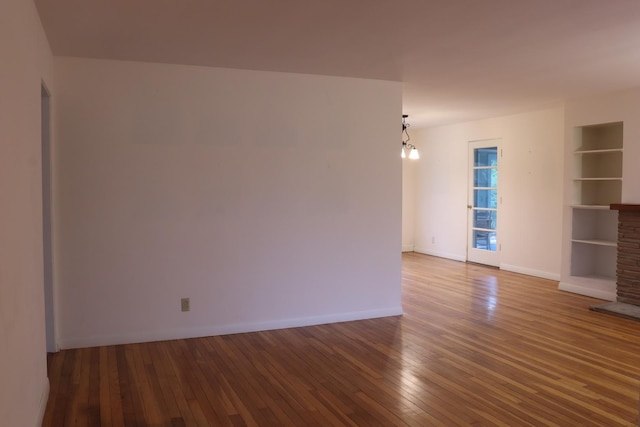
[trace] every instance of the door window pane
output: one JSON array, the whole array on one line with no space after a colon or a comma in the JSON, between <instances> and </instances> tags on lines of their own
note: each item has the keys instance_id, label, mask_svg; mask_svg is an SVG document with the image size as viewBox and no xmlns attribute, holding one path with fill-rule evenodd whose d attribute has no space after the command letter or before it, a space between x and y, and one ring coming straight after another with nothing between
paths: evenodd
<instances>
[{"instance_id":1,"label":"door window pane","mask_svg":"<svg viewBox=\"0 0 640 427\"><path fill-rule=\"evenodd\" d=\"M474 149L474 166L497 166L497 147L491 147L487 148Z\"/></svg>"},{"instance_id":2,"label":"door window pane","mask_svg":"<svg viewBox=\"0 0 640 427\"><path fill-rule=\"evenodd\" d=\"M483 208L497 208L497 190L494 189L490 190L474 190L474 207Z\"/></svg>"},{"instance_id":3,"label":"door window pane","mask_svg":"<svg viewBox=\"0 0 640 427\"><path fill-rule=\"evenodd\" d=\"M473 226L476 228L482 228L486 229L495 230L497 221L497 211L483 210L474 210L473 214L474 218L474 222Z\"/></svg>"},{"instance_id":4,"label":"door window pane","mask_svg":"<svg viewBox=\"0 0 640 427\"><path fill-rule=\"evenodd\" d=\"M497 179L498 177L496 168L491 168L487 169L474 169L474 187L484 187L493 188L497 187Z\"/></svg>"},{"instance_id":5,"label":"door window pane","mask_svg":"<svg viewBox=\"0 0 640 427\"><path fill-rule=\"evenodd\" d=\"M473 247L477 249L487 250L492 251L496 251L496 232L491 232L475 230L473 232Z\"/></svg>"}]
</instances>

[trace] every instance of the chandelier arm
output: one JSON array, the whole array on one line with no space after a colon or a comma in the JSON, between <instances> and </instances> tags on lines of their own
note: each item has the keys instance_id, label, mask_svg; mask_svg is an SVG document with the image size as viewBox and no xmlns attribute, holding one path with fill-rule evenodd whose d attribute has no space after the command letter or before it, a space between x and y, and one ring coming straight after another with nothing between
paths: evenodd
<instances>
[{"instance_id":1,"label":"chandelier arm","mask_svg":"<svg viewBox=\"0 0 640 427\"><path fill-rule=\"evenodd\" d=\"M408 132L408 128L410 127L410 124L406 123L406 119L409 115L402 115L402 139L401 137L402 144L402 158L405 158L405 150L409 150L410 152L409 158L414 159L419 158L417 147L409 142L411 138Z\"/></svg>"}]
</instances>

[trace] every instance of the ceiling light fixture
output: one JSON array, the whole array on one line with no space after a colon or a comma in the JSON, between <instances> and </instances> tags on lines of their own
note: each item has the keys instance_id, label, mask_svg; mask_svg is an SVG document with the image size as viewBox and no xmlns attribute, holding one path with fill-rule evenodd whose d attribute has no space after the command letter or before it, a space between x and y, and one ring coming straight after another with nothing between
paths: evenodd
<instances>
[{"instance_id":1,"label":"ceiling light fixture","mask_svg":"<svg viewBox=\"0 0 640 427\"><path fill-rule=\"evenodd\" d=\"M419 154L417 149L414 145L409 143L410 137L407 130L410 124L406 123L406 118L409 116L403 113L402 118L402 139L401 158L406 158L407 156L405 150L409 150L409 156L408 154L409 159L419 159Z\"/></svg>"}]
</instances>

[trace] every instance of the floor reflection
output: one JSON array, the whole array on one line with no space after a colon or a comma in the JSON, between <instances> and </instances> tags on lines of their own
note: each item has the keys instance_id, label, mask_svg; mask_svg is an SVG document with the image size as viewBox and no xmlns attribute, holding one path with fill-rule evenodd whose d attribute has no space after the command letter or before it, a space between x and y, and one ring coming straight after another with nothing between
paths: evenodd
<instances>
[{"instance_id":1,"label":"floor reflection","mask_svg":"<svg viewBox=\"0 0 640 427\"><path fill-rule=\"evenodd\" d=\"M484 276L484 277L472 280L472 294L471 303L474 314L483 314L487 321L492 322L494 319L499 300L498 290L499 292L499 285L498 278L493 276Z\"/></svg>"}]
</instances>

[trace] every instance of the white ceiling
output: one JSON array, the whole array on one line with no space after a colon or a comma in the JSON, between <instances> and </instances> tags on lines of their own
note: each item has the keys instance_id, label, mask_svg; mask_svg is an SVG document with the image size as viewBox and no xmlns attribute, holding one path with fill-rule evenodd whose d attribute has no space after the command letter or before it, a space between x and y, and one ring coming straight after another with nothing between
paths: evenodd
<instances>
[{"instance_id":1,"label":"white ceiling","mask_svg":"<svg viewBox=\"0 0 640 427\"><path fill-rule=\"evenodd\" d=\"M570 97L640 86L640 0L217 0L35 0L46 32L55 55L131 60L357 77L400 81L404 82L404 109L412 125L432 125L493 116L540 108Z\"/></svg>"}]
</instances>

